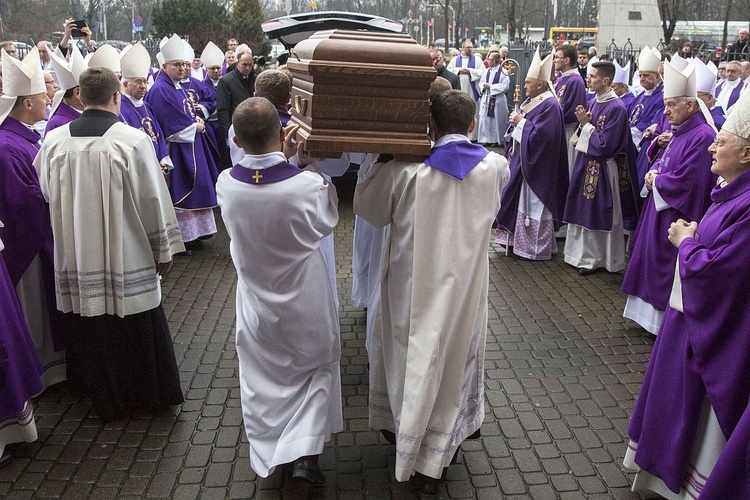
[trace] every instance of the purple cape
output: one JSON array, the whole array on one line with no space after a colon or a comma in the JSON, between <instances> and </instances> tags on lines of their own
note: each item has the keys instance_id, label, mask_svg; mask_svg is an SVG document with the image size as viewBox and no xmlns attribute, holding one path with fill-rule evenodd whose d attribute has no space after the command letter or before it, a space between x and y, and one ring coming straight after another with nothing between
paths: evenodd
<instances>
[{"instance_id":1,"label":"purple cape","mask_svg":"<svg viewBox=\"0 0 750 500\"><path fill-rule=\"evenodd\" d=\"M568 168L566 138L563 123L562 109L557 99L547 98L528 113L525 117L521 144L511 141L512 146L505 146L509 153L510 179L503 191L501 199L501 208L496 217L497 225L514 234L521 188L524 180L528 183L532 190L552 214L555 229L559 229L559 222L562 218L568 185Z\"/></svg>"},{"instance_id":2,"label":"purple cape","mask_svg":"<svg viewBox=\"0 0 750 500\"><path fill-rule=\"evenodd\" d=\"M233 178L241 182L254 185L259 185L279 182L290 178L302 172L300 168L284 161L265 169L251 169L238 164L232 167L230 174Z\"/></svg>"},{"instance_id":3,"label":"purple cape","mask_svg":"<svg viewBox=\"0 0 750 500\"><path fill-rule=\"evenodd\" d=\"M38 358L12 283L8 275L1 251L0 254L0 316L2 320L0 324L0 427L2 427L3 421L11 417L19 418L24 409L26 402L34 395L42 390L41 376L42 368Z\"/></svg>"},{"instance_id":4,"label":"purple cape","mask_svg":"<svg viewBox=\"0 0 750 500\"><path fill-rule=\"evenodd\" d=\"M634 244L629 265L622 284L622 292L639 297L660 311L666 310L672 284L677 249L668 241L667 232L671 223L681 218L690 221L699 221L709 206L711 190L716 183L716 176L710 172L712 157L707 150L716 135L701 113L696 113L675 131L663 157L656 161L654 166L659 172L656 183L659 194L671 207L660 211L656 210L652 192L648 193L634 236Z\"/></svg>"},{"instance_id":5,"label":"purple cape","mask_svg":"<svg viewBox=\"0 0 750 500\"><path fill-rule=\"evenodd\" d=\"M578 121L575 114L575 110L578 105L586 106L587 100L586 86L580 74L577 72L569 76L563 76L558 78L555 83L555 93L558 101L561 105L565 124L577 123Z\"/></svg>"},{"instance_id":6,"label":"purple cape","mask_svg":"<svg viewBox=\"0 0 750 500\"><path fill-rule=\"evenodd\" d=\"M81 113L64 102L60 102L58 107L49 119L45 128L45 136L52 130L68 123L80 117Z\"/></svg>"},{"instance_id":7,"label":"purple cape","mask_svg":"<svg viewBox=\"0 0 750 500\"><path fill-rule=\"evenodd\" d=\"M628 431L629 436L638 443L635 461L641 468L663 480L671 490L677 492L681 486L696 434L701 405L706 395L710 401L724 436L730 437L747 406L750 393L750 316L747 305L747 284L750 280L750 262L745 257L750 246L750 171L746 171L723 188L715 187L711 194L713 203L698 226L695 238L687 238L681 243L678 254L684 314L668 307L658 335Z\"/></svg>"},{"instance_id":8,"label":"purple cape","mask_svg":"<svg viewBox=\"0 0 750 500\"><path fill-rule=\"evenodd\" d=\"M168 142L170 156L175 167L170 173L170 190L174 206L181 209L204 209L216 206L215 184L218 175L213 157L210 152L205 134L196 133L194 142L190 143ZM182 88L177 89L171 79L161 71L154 84L145 97L145 101L150 105L166 139L189 127L195 123L195 114L193 106Z\"/></svg>"},{"instance_id":9,"label":"purple cape","mask_svg":"<svg viewBox=\"0 0 750 500\"><path fill-rule=\"evenodd\" d=\"M157 157L160 161L165 157L170 155L160 126L148 104L144 102L142 107L135 107L128 97L123 97L119 117L123 122L133 127L144 131L151 139L153 143Z\"/></svg>"},{"instance_id":10,"label":"purple cape","mask_svg":"<svg viewBox=\"0 0 750 500\"><path fill-rule=\"evenodd\" d=\"M590 137L587 154L577 153L565 204L564 221L592 230L609 231L613 226L613 197L606 167L607 160L615 158L619 179L620 197L623 219L637 214L640 206L640 197L636 195L635 153L630 136L626 110L619 98L600 103L592 99L589 110L592 115L592 124L595 128Z\"/></svg>"},{"instance_id":11,"label":"purple cape","mask_svg":"<svg viewBox=\"0 0 750 500\"><path fill-rule=\"evenodd\" d=\"M627 92L621 96L620 97L621 100L624 105L629 112L630 109L632 104L635 100L635 95L632 94L632 92Z\"/></svg>"},{"instance_id":12,"label":"purple cape","mask_svg":"<svg viewBox=\"0 0 750 500\"><path fill-rule=\"evenodd\" d=\"M433 148L430 155L423 162L433 168L459 180L463 180L478 163L482 161L489 153L483 146L465 141L454 141L439 147Z\"/></svg>"},{"instance_id":13,"label":"purple cape","mask_svg":"<svg viewBox=\"0 0 750 500\"><path fill-rule=\"evenodd\" d=\"M39 254L44 288L43 292L46 299L54 346L59 352L65 348L61 326L62 314L57 310L55 291L53 236L48 206L41 191L37 174L32 162L38 151L39 134L11 117L7 117L0 127L0 157L2 164L0 171L0 219L6 227L0 228L0 237L6 245L3 254L12 284L16 286L35 257Z\"/></svg>"},{"instance_id":14,"label":"purple cape","mask_svg":"<svg viewBox=\"0 0 750 500\"><path fill-rule=\"evenodd\" d=\"M630 127L635 127L642 131L652 124L657 122L664 110L663 95L663 85L660 84L654 89L652 94L648 96L643 92L635 98L629 109L629 119Z\"/></svg>"}]
</instances>

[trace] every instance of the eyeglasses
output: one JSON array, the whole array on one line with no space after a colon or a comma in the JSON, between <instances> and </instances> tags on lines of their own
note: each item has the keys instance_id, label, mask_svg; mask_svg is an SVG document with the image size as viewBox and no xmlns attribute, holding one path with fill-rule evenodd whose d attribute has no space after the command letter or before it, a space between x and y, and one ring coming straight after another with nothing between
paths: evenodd
<instances>
[{"instance_id":1,"label":"eyeglasses","mask_svg":"<svg viewBox=\"0 0 750 500\"><path fill-rule=\"evenodd\" d=\"M186 67L190 66L190 63L176 62L170 64L172 65L172 66L177 68L182 67Z\"/></svg>"}]
</instances>

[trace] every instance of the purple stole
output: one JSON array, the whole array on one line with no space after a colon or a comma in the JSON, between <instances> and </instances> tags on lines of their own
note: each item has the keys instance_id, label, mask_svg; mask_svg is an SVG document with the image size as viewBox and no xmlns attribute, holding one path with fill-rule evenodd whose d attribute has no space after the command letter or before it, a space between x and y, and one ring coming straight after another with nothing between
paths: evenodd
<instances>
[{"instance_id":1,"label":"purple stole","mask_svg":"<svg viewBox=\"0 0 750 500\"><path fill-rule=\"evenodd\" d=\"M724 85L726 80L725 80L721 82L716 86L714 94L714 97L718 97Z\"/></svg>"},{"instance_id":2,"label":"purple stole","mask_svg":"<svg viewBox=\"0 0 750 500\"><path fill-rule=\"evenodd\" d=\"M475 69L475 58L473 55L468 57L468 62L466 67L470 69ZM479 93L476 88L476 86L472 83L470 83L474 96L475 101L479 99ZM457 69L462 67L462 55L457 55L458 61L456 65Z\"/></svg>"},{"instance_id":3,"label":"purple stole","mask_svg":"<svg viewBox=\"0 0 750 500\"><path fill-rule=\"evenodd\" d=\"M304 171L288 162L283 161L271 167L263 169L254 169L245 167L239 164L233 166L229 174L235 179L241 182L249 184L268 184L282 181L290 178Z\"/></svg>"},{"instance_id":4,"label":"purple stole","mask_svg":"<svg viewBox=\"0 0 750 500\"><path fill-rule=\"evenodd\" d=\"M495 110L496 96L492 96L490 93L490 98L486 117L495 117ZM498 66L498 70L495 74L492 83L494 85L498 83L502 72L502 66ZM489 83L490 70L486 73L485 82Z\"/></svg>"},{"instance_id":5,"label":"purple stole","mask_svg":"<svg viewBox=\"0 0 750 500\"><path fill-rule=\"evenodd\" d=\"M739 98L741 92L744 85L742 82L734 88L730 95L727 106L728 108L734 105Z\"/></svg>"},{"instance_id":6,"label":"purple stole","mask_svg":"<svg viewBox=\"0 0 750 500\"><path fill-rule=\"evenodd\" d=\"M432 149L430 156L424 160L424 163L429 166L459 180L463 180L468 175L472 169L478 165L489 153L483 146L465 141L458 140Z\"/></svg>"}]
</instances>

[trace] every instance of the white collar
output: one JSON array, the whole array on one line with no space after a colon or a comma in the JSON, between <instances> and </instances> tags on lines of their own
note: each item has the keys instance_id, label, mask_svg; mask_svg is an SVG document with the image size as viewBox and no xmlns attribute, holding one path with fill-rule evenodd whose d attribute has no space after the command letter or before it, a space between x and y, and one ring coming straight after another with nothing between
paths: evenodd
<instances>
[{"instance_id":1,"label":"white collar","mask_svg":"<svg viewBox=\"0 0 750 500\"><path fill-rule=\"evenodd\" d=\"M447 134L438 139L432 147L440 147L452 142L463 141L469 142L469 139L465 135L459 134Z\"/></svg>"},{"instance_id":2,"label":"white collar","mask_svg":"<svg viewBox=\"0 0 750 500\"><path fill-rule=\"evenodd\" d=\"M141 100L137 100L133 97L125 93L121 94L128 99L135 107L142 107L144 103L142 99Z\"/></svg>"},{"instance_id":3,"label":"white collar","mask_svg":"<svg viewBox=\"0 0 750 500\"><path fill-rule=\"evenodd\" d=\"M269 168L287 160L282 151L275 152L258 155L245 154L245 155L238 165L248 169L261 170Z\"/></svg>"},{"instance_id":4,"label":"white collar","mask_svg":"<svg viewBox=\"0 0 750 500\"><path fill-rule=\"evenodd\" d=\"M607 92L600 96L597 93L596 98L596 99L598 103L602 103L610 101L614 99L618 98L614 91L610 88Z\"/></svg>"},{"instance_id":5,"label":"white collar","mask_svg":"<svg viewBox=\"0 0 750 500\"><path fill-rule=\"evenodd\" d=\"M575 74L579 74L578 70L576 68L572 68L569 70L564 72L559 76L564 77L570 76Z\"/></svg>"}]
</instances>

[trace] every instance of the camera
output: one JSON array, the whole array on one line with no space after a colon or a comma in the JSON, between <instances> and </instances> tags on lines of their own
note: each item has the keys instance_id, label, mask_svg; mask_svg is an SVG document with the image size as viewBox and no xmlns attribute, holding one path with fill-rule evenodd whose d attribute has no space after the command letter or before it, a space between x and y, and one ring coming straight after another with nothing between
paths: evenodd
<instances>
[{"instance_id":1,"label":"camera","mask_svg":"<svg viewBox=\"0 0 750 500\"><path fill-rule=\"evenodd\" d=\"M83 32L82 29L88 26L85 20L78 20L74 22L75 28L71 32L71 37L75 39L84 38L86 37L86 33Z\"/></svg>"},{"instance_id":2,"label":"camera","mask_svg":"<svg viewBox=\"0 0 750 500\"><path fill-rule=\"evenodd\" d=\"M262 56L253 56L253 60L256 65L263 67L265 66L266 62L265 58Z\"/></svg>"}]
</instances>

